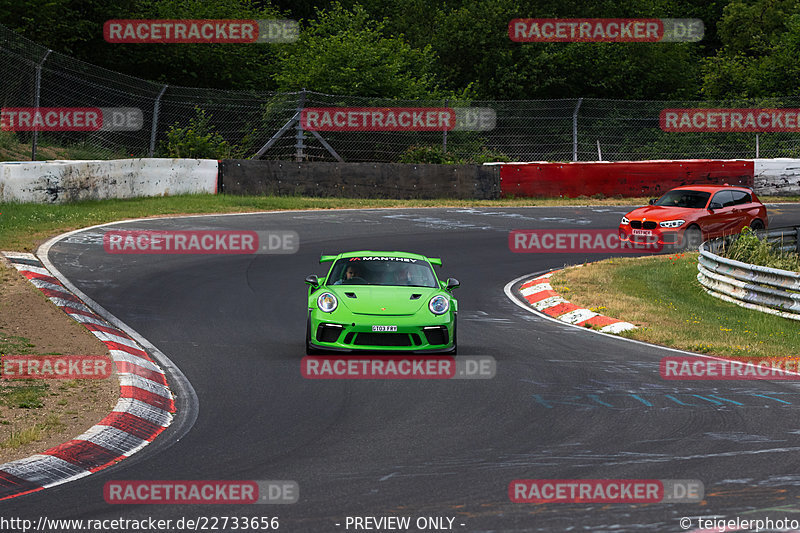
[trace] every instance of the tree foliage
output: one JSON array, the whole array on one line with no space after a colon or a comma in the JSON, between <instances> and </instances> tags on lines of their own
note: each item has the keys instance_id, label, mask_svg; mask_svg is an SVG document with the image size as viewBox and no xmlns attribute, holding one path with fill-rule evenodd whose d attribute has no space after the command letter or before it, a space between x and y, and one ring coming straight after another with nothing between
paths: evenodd
<instances>
[{"instance_id":1,"label":"tree foliage","mask_svg":"<svg viewBox=\"0 0 800 533\"><path fill-rule=\"evenodd\" d=\"M725 7L718 28L722 46L715 55L706 59L703 66L703 95L714 98L742 97L755 98L795 94L800 88L800 68L797 63L797 56L800 51L800 4L793 0L759 0L747 2L740 0L733 0Z\"/></svg>"},{"instance_id":2,"label":"tree foliage","mask_svg":"<svg viewBox=\"0 0 800 533\"><path fill-rule=\"evenodd\" d=\"M760 98L794 94L800 84L797 53L800 48L800 2L793 0L318 0L311 2L287 0L93 0L0 0L0 23L52 49L110 69L168 84L222 89L291 90L305 89L328 93L370 97L411 98L467 97L474 99L518 99L586 97L648 99L683 98ZM103 22L112 19L292 18L301 22L301 38L294 44L109 44L102 39ZM512 18L612 18L616 17L699 18L705 23L705 38L699 43L519 43L509 40L507 29Z\"/></svg>"},{"instance_id":3,"label":"tree foliage","mask_svg":"<svg viewBox=\"0 0 800 533\"><path fill-rule=\"evenodd\" d=\"M304 29L298 42L282 50L276 78L278 90L290 91L304 88L331 94L358 96L400 98L423 98L439 93L436 81L436 58L430 45L420 48L412 48L402 37L384 36L384 22L373 20L363 7L358 4L349 10L337 3L327 10L318 11L315 19Z\"/></svg>"}]
</instances>

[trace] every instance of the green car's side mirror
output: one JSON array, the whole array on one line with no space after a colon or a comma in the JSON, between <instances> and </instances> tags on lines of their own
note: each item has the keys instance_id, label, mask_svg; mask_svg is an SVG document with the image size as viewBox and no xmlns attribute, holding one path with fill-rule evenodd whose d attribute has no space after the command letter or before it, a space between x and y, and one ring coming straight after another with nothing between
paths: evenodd
<instances>
[{"instance_id":1,"label":"green car's side mirror","mask_svg":"<svg viewBox=\"0 0 800 533\"><path fill-rule=\"evenodd\" d=\"M448 290L452 290L459 287L460 283L457 279L453 278L448 278L446 284L446 289Z\"/></svg>"},{"instance_id":2,"label":"green car's side mirror","mask_svg":"<svg viewBox=\"0 0 800 533\"><path fill-rule=\"evenodd\" d=\"M315 275L310 275L305 278L305 282L315 288L319 286L319 280L317 276Z\"/></svg>"}]
</instances>

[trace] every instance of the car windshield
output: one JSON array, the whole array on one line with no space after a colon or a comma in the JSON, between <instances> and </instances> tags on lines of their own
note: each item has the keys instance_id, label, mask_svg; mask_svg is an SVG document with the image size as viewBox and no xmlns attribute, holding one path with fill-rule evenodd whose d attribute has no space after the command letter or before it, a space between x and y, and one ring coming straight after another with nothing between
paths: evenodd
<instances>
[{"instance_id":1,"label":"car windshield","mask_svg":"<svg viewBox=\"0 0 800 533\"><path fill-rule=\"evenodd\" d=\"M371 285L394 286L413 286L434 288L439 287L429 262L420 259L378 256L364 256L338 259L335 263L327 280L326 285Z\"/></svg>"},{"instance_id":2,"label":"car windshield","mask_svg":"<svg viewBox=\"0 0 800 533\"><path fill-rule=\"evenodd\" d=\"M672 190L664 194L653 205L662 206L688 208L694 208L701 209L705 207L710 196L709 192L689 190Z\"/></svg>"}]
</instances>

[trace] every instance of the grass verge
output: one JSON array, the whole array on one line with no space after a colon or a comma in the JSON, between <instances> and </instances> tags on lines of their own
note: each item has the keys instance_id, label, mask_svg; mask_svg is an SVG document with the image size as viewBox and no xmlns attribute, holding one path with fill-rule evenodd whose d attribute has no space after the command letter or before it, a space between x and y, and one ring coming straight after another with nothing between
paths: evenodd
<instances>
[{"instance_id":1,"label":"grass verge","mask_svg":"<svg viewBox=\"0 0 800 533\"><path fill-rule=\"evenodd\" d=\"M640 327L635 330L624 332L622 336L665 346L702 353L730 357L763 357L774 358L797 357L800 353L800 329L794 321L747 309L720 300L705 293L697 280L697 253L687 253L633 258L616 258L585 265L580 268L569 268L550 277L553 287L574 304L581 305L605 315L627 321Z\"/></svg>"}]
</instances>

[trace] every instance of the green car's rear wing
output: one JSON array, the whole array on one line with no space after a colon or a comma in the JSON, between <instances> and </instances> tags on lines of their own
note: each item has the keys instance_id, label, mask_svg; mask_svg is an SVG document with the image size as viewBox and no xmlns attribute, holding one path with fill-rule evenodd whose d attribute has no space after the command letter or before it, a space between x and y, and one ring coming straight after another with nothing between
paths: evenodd
<instances>
[{"instance_id":1,"label":"green car's rear wing","mask_svg":"<svg viewBox=\"0 0 800 533\"><path fill-rule=\"evenodd\" d=\"M428 258L429 263L436 266L440 266L442 265L442 261L441 258Z\"/></svg>"}]
</instances>

